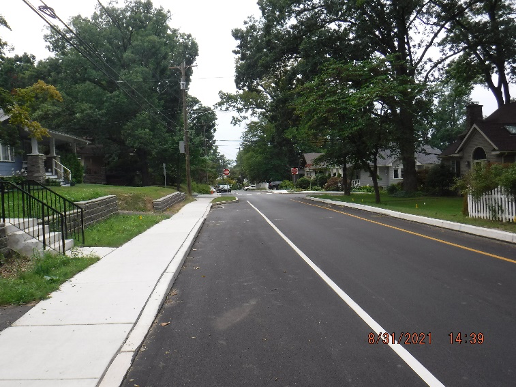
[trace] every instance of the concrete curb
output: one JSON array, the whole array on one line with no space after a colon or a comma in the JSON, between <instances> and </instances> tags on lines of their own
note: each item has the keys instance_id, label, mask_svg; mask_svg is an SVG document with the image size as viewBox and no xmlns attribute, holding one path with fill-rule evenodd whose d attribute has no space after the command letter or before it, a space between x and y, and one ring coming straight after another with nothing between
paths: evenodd
<instances>
[{"instance_id":1,"label":"concrete curb","mask_svg":"<svg viewBox=\"0 0 516 387\"><path fill-rule=\"evenodd\" d=\"M134 357L136 353L142 344L174 283L188 254L192 247L204 223L212 206L208 206L202 217L198 220L162 275L146 303L137 321L129 333L125 342L98 383L98 387L119 387L131 365Z\"/></svg>"},{"instance_id":2,"label":"concrete curb","mask_svg":"<svg viewBox=\"0 0 516 387\"><path fill-rule=\"evenodd\" d=\"M212 201L211 206L211 207L221 204L226 204L235 203L239 202L239 199L237 197L233 200L229 201L222 201L213 203Z\"/></svg>"},{"instance_id":3,"label":"concrete curb","mask_svg":"<svg viewBox=\"0 0 516 387\"><path fill-rule=\"evenodd\" d=\"M314 201L346 207L382 214L397 218L430 225L442 228L463 232L492 239L498 240L511 243L516 243L516 234L498 230L484 228L476 226L467 225L459 223L403 213L355 203L348 203L326 199L315 198L307 197L307 199Z\"/></svg>"}]
</instances>

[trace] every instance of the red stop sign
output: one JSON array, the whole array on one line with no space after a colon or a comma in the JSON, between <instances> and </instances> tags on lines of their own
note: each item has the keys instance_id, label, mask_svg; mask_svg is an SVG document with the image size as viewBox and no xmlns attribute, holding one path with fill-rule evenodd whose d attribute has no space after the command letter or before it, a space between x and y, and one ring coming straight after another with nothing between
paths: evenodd
<instances>
[{"instance_id":1,"label":"red stop sign","mask_svg":"<svg viewBox=\"0 0 516 387\"><path fill-rule=\"evenodd\" d=\"M227 176L230 174L230 173L229 169L224 169L223 172L224 175Z\"/></svg>"},{"instance_id":2,"label":"red stop sign","mask_svg":"<svg viewBox=\"0 0 516 387\"><path fill-rule=\"evenodd\" d=\"M291 172L293 175L297 175L298 173L298 168L291 168Z\"/></svg>"}]
</instances>

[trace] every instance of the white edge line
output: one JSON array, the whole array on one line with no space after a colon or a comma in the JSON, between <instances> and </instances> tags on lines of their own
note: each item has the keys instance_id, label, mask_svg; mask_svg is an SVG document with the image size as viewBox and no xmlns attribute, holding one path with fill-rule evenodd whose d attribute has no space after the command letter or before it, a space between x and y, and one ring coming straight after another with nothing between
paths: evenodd
<instances>
[{"instance_id":1,"label":"white edge line","mask_svg":"<svg viewBox=\"0 0 516 387\"><path fill-rule=\"evenodd\" d=\"M285 241L339 296L374 332L387 332L380 325L330 278L305 254L288 238L261 212L251 203L248 201L249 205L259 213L265 220ZM431 387L444 386L440 381L427 370L424 366L397 342L387 344L415 373L419 375L421 379Z\"/></svg>"}]
</instances>

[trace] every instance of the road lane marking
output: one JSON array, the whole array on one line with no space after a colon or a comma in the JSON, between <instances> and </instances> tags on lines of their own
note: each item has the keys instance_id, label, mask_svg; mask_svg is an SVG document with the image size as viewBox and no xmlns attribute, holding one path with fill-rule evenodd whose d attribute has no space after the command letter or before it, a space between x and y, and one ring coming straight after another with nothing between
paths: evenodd
<instances>
[{"instance_id":1,"label":"road lane marking","mask_svg":"<svg viewBox=\"0 0 516 387\"><path fill-rule=\"evenodd\" d=\"M284 234L260 211L254 205L248 201L249 205L263 217L264 219L276 232L331 288L373 331L378 333L387 331L381 326L328 276L305 254ZM387 344L425 383L432 387L445 386L434 376L415 358L401 345L396 340L394 343L390 342Z\"/></svg>"},{"instance_id":2,"label":"road lane marking","mask_svg":"<svg viewBox=\"0 0 516 387\"><path fill-rule=\"evenodd\" d=\"M469 251L495 258L501 260L516 264L516 260L515 260L486 252L467 247L467 246L457 244L423 234L415 232L405 229L376 221L355 215L342 211L337 210L332 208L304 202L291 199L293 201L303 204L335 212L368 222L386 227L431 240L448 245Z\"/></svg>"}]
</instances>

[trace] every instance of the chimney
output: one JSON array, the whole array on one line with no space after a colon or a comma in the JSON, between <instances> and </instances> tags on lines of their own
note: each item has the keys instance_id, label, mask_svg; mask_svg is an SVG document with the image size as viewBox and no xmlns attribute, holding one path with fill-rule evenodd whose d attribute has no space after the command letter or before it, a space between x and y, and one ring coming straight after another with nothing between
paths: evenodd
<instances>
[{"instance_id":1,"label":"chimney","mask_svg":"<svg viewBox=\"0 0 516 387\"><path fill-rule=\"evenodd\" d=\"M472 103L466 107L466 118L465 122L466 126L466 131L469 131L473 125L474 124L479 121L483 120L483 114L482 109L483 105L480 105L476 103Z\"/></svg>"}]
</instances>

